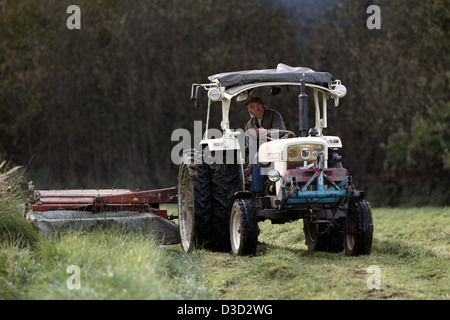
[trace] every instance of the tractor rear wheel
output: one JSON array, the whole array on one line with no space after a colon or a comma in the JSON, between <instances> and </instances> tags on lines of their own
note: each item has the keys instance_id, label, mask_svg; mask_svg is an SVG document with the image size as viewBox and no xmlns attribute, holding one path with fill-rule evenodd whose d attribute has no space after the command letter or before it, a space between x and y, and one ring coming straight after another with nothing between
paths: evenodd
<instances>
[{"instance_id":1,"label":"tractor rear wheel","mask_svg":"<svg viewBox=\"0 0 450 320\"><path fill-rule=\"evenodd\" d=\"M235 193L240 190L240 184L239 165L235 164L208 164L200 153L192 151L184 156L183 162L180 166L178 181L178 198L179 214L180 236L183 251L190 251L194 248L203 248L218 251L231 251L229 228L230 210L231 205L230 201Z\"/></svg>"},{"instance_id":2,"label":"tractor rear wheel","mask_svg":"<svg viewBox=\"0 0 450 320\"><path fill-rule=\"evenodd\" d=\"M213 217L211 229L212 230L211 239L211 249L226 252L230 252L231 248L230 243L230 229L229 225L230 219L230 214L231 200L235 193L240 190L240 183L239 166L235 164L210 164L209 169L211 184Z\"/></svg>"},{"instance_id":3,"label":"tractor rear wheel","mask_svg":"<svg viewBox=\"0 0 450 320\"><path fill-rule=\"evenodd\" d=\"M344 244L345 254L348 256L357 256L361 254L370 254L372 248L373 232L373 223L371 210L369 204L364 200L349 200L349 206L344 229Z\"/></svg>"},{"instance_id":4,"label":"tractor rear wheel","mask_svg":"<svg viewBox=\"0 0 450 320\"><path fill-rule=\"evenodd\" d=\"M234 255L250 255L255 254L257 247L257 241L259 233L258 222L252 206L251 202L247 200L241 200L239 199L234 201L231 211L229 227L230 225L230 239L232 251Z\"/></svg>"},{"instance_id":5,"label":"tractor rear wheel","mask_svg":"<svg viewBox=\"0 0 450 320\"><path fill-rule=\"evenodd\" d=\"M212 211L210 183L208 168L203 164L182 163L179 168L178 185L178 201L179 221L181 244L182 250L189 253L192 249L202 247L208 243L212 218Z\"/></svg>"}]
</instances>

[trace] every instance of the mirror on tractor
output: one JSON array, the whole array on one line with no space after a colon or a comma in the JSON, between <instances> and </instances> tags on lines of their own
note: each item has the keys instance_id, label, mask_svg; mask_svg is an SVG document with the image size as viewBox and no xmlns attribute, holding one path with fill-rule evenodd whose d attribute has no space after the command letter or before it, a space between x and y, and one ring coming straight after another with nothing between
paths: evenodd
<instances>
[{"instance_id":1,"label":"mirror on tractor","mask_svg":"<svg viewBox=\"0 0 450 320\"><path fill-rule=\"evenodd\" d=\"M195 90L195 94L192 96L191 97L191 101L193 101L195 102L195 106L196 108L200 108L201 104L201 92L202 86L198 85Z\"/></svg>"}]
</instances>

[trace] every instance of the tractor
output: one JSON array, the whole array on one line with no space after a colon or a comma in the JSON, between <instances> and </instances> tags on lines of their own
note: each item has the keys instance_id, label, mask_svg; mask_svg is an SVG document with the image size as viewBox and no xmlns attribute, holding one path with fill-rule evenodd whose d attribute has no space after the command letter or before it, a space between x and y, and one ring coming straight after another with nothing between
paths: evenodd
<instances>
[{"instance_id":1,"label":"tractor","mask_svg":"<svg viewBox=\"0 0 450 320\"><path fill-rule=\"evenodd\" d=\"M343 165L338 151L342 148L342 140L337 136L323 135L327 125L327 105L330 99L337 108L348 89L328 72L319 72L303 67L292 67L281 63L274 69L250 70L220 73L208 77L209 83L192 84L191 99L200 108L203 92L207 92L208 106L204 137L195 148L183 152L179 168L177 192L180 236L182 250L189 252L193 249L199 248L232 253L236 255L254 255L257 251L259 231L258 223L269 219L275 225L303 219L303 230L308 251L344 252L348 257L371 253L373 232L372 212L369 204L364 198L364 191L356 189L351 176ZM255 155L255 161L261 164L261 173L264 177L264 191L260 193L251 192L249 188L250 183L244 173L244 168L251 157L246 153L245 132L231 130L229 117L232 101L241 104L260 91L265 90L278 95L284 87L291 91L298 90L298 114L299 134L286 130L269 130L266 138L261 141ZM221 138L210 138L208 134L211 106L215 102L221 103L222 119L220 124ZM315 122L313 128L308 126L308 92L314 99Z\"/></svg>"}]
</instances>

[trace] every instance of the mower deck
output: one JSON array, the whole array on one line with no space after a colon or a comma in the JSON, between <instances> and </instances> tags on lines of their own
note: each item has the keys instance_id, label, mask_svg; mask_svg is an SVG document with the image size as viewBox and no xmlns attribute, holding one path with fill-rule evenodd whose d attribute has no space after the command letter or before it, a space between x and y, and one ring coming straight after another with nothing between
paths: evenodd
<instances>
[{"instance_id":1,"label":"mower deck","mask_svg":"<svg viewBox=\"0 0 450 320\"><path fill-rule=\"evenodd\" d=\"M168 219L176 218L167 214L167 209L160 209L160 204L177 203L177 187L172 188L143 191L133 191L122 189L85 189L75 190L30 190L30 206L27 210L26 217L34 223L43 236L53 237L62 231L92 231L96 229L106 229L117 228L121 230L145 232L164 244L172 244L179 243L179 236L178 225Z\"/></svg>"}]
</instances>

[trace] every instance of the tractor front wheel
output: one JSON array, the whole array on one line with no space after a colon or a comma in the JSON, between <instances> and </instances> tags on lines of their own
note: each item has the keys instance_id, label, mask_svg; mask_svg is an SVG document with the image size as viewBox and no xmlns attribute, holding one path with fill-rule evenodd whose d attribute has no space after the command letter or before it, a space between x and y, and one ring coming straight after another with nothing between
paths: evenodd
<instances>
[{"instance_id":1,"label":"tractor front wheel","mask_svg":"<svg viewBox=\"0 0 450 320\"><path fill-rule=\"evenodd\" d=\"M345 254L348 256L357 256L361 254L370 254L372 246L373 232L373 223L371 210L369 204L364 200L350 200L344 230L344 244Z\"/></svg>"},{"instance_id":2,"label":"tractor front wheel","mask_svg":"<svg viewBox=\"0 0 450 320\"><path fill-rule=\"evenodd\" d=\"M250 201L238 199L234 201L231 211L230 220L230 238L232 251L234 255L250 255L255 253L257 248L257 242L259 231L257 219L255 214L253 211L253 207Z\"/></svg>"}]
</instances>

